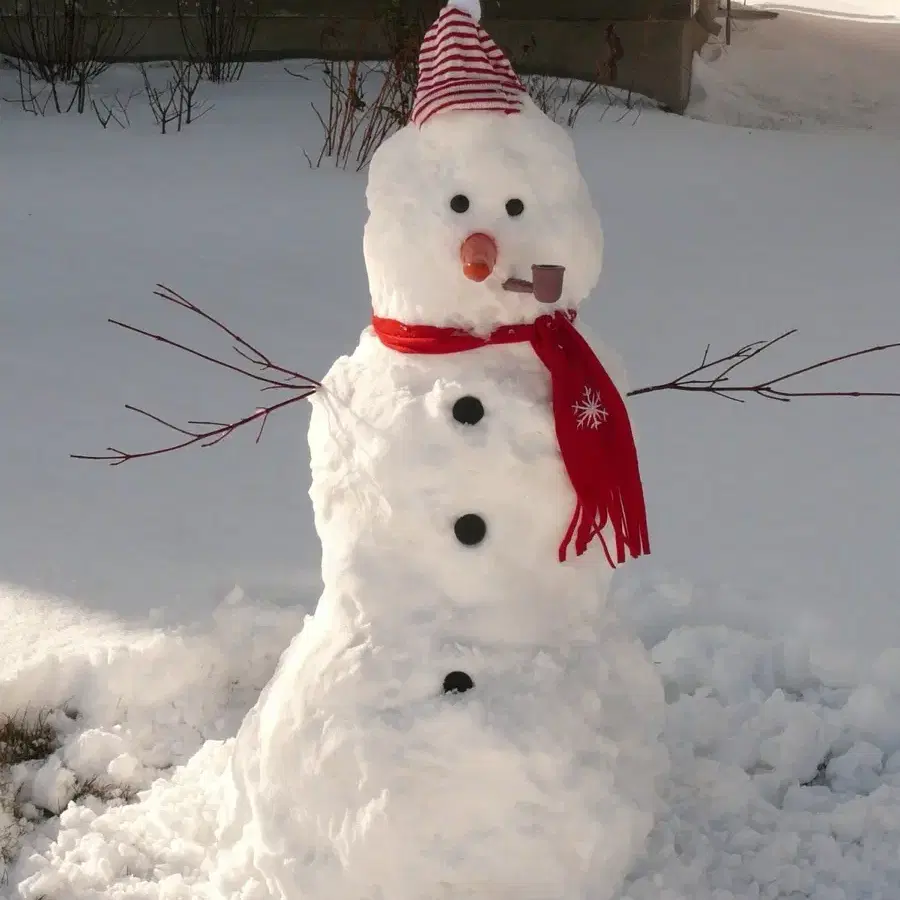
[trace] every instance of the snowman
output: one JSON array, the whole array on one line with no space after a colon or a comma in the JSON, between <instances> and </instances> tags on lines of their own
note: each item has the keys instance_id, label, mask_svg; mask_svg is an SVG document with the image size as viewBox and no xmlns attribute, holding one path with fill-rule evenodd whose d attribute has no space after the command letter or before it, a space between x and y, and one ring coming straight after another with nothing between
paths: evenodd
<instances>
[{"instance_id":1,"label":"snowman","mask_svg":"<svg viewBox=\"0 0 900 900\"><path fill-rule=\"evenodd\" d=\"M567 132L538 111L504 55L479 24L478 0L451 0L424 38L413 120L379 147L370 167L364 248L374 314L352 355L337 359L315 396L309 432L315 524L322 543L323 594L233 742L214 881L222 897L252 900L497 900L609 900L641 857L658 811L656 784L668 761L658 739L663 717L662 687L643 649L617 622L606 601L611 568L650 549L637 458L622 394L572 320L601 274L602 231Z\"/></svg>"}]
</instances>

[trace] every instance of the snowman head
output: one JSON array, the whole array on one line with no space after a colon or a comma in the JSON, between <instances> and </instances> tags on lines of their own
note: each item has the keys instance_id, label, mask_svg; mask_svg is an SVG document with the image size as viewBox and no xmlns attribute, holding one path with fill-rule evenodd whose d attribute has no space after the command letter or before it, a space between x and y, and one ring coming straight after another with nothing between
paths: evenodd
<instances>
[{"instance_id":1,"label":"snowman head","mask_svg":"<svg viewBox=\"0 0 900 900\"><path fill-rule=\"evenodd\" d=\"M371 162L367 192L369 215L365 230L364 247L375 315L412 324L458 327L484 334L500 325L530 322L551 310L576 308L595 286L602 266L603 237L600 221L578 166L569 133L538 110L503 54L478 23L478 0L451 0L425 37L420 58L420 78L412 121L382 144ZM553 304L521 291L522 282L532 282L534 266L564 266L562 292Z\"/></svg>"}]
</instances>

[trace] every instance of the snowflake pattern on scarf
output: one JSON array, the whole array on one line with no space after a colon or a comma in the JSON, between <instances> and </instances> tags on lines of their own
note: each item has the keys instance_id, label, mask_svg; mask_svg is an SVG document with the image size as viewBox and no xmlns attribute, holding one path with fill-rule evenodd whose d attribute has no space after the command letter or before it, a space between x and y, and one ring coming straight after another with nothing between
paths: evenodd
<instances>
[{"instance_id":1,"label":"snowflake pattern on scarf","mask_svg":"<svg viewBox=\"0 0 900 900\"><path fill-rule=\"evenodd\" d=\"M587 427L595 430L607 421L608 413L601 401L598 392L589 387L585 387L582 399L573 405L573 410L576 415L579 428Z\"/></svg>"}]
</instances>

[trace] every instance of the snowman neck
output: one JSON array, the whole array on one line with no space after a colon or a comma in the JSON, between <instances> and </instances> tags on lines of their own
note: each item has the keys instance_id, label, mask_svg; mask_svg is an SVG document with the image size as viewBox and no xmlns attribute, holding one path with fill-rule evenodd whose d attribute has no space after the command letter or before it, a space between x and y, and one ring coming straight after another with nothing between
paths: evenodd
<instances>
[{"instance_id":1,"label":"snowman neck","mask_svg":"<svg viewBox=\"0 0 900 900\"><path fill-rule=\"evenodd\" d=\"M578 305L572 301L560 301L550 310L543 304L510 291L492 291L480 293L477 297L461 296L438 298L431 292L407 292L399 289L378 290L372 289L372 309L375 318L400 322L409 325L460 330L485 337L506 326L530 325L549 312L562 312L574 316Z\"/></svg>"}]
</instances>

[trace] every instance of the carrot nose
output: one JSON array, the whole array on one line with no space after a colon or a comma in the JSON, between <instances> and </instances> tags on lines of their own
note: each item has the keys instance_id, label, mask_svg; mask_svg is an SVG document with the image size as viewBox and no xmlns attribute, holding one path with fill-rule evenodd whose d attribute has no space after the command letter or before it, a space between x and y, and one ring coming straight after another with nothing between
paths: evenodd
<instances>
[{"instance_id":1,"label":"carrot nose","mask_svg":"<svg viewBox=\"0 0 900 900\"><path fill-rule=\"evenodd\" d=\"M482 282L491 274L496 264L498 253L496 241L489 235L482 233L473 233L466 238L462 244L460 253L463 270L466 277L476 282Z\"/></svg>"}]
</instances>

